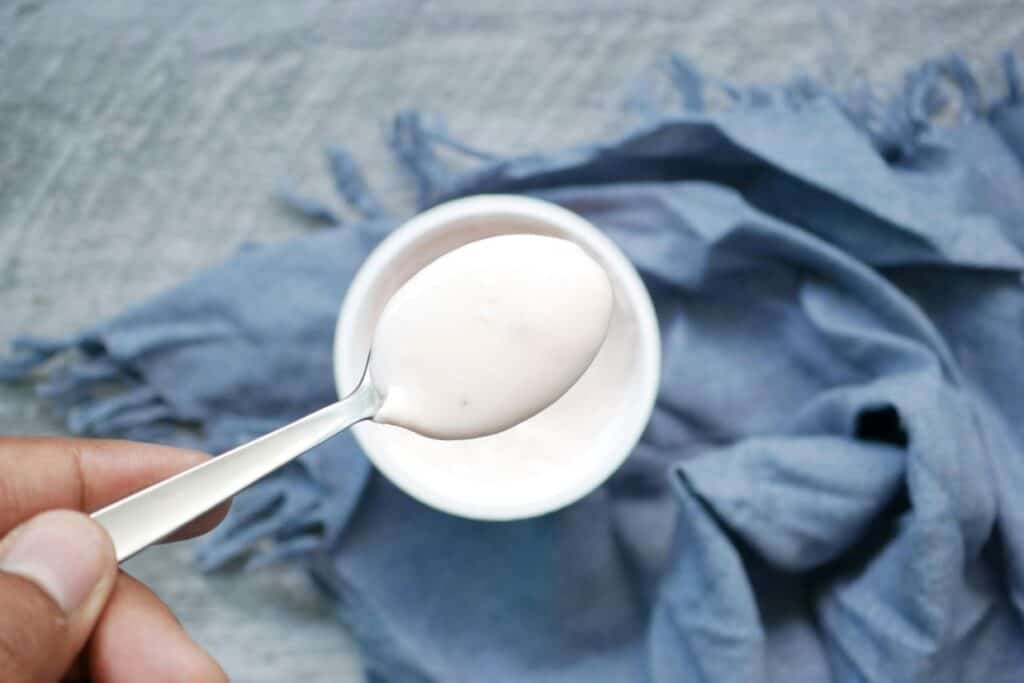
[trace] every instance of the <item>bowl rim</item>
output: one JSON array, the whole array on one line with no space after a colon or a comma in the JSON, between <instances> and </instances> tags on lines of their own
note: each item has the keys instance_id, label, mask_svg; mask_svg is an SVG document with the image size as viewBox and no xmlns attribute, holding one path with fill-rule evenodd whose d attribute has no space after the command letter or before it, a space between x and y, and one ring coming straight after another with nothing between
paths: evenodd
<instances>
[{"instance_id":1,"label":"bowl rim","mask_svg":"<svg viewBox=\"0 0 1024 683\"><path fill-rule=\"evenodd\" d=\"M353 364L350 378L346 370L344 349L354 342L362 303L366 301L389 265L424 236L461 220L491 216L513 216L546 223L594 251L604 263L620 288L636 324L637 363L634 371L639 377L637 399L626 407L630 418L602 448L606 467L591 467L576 478L566 478L566 484L550 495L521 503L486 505L423 486L414 476L376 453L366 434L366 424L357 424L352 431L361 450L384 476L410 496L427 505L451 514L471 519L497 521L539 516L565 507L593 491L611 476L629 456L647 426L654 408L660 379L661 347L658 323L650 296L635 268L612 240L582 216L551 202L526 196L490 194L472 196L448 201L415 215L381 241L361 265L345 296L337 319L332 353L334 381L339 394L359 379L357 375L363 368L362 362Z\"/></svg>"}]
</instances>

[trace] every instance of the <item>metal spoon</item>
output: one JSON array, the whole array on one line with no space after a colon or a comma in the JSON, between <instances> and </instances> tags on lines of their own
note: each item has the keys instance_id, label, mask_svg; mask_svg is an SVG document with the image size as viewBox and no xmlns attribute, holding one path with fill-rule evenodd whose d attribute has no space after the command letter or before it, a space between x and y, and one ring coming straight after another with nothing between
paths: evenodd
<instances>
[{"instance_id":1,"label":"metal spoon","mask_svg":"<svg viewBox=\"0 0 1024 683\"><path fill-rule=\"evenodd\" d=\"M92 516L111 534L119 562L158 541L306 451L356 423L373 417L434 438L465 439L497 433L533 416L557 400L582 376L604 343L614 306L614 291L605 271L578 246L550 236L507 234L479 240L449 252L415 274L392 296L380 315L372 346L377 349L373 370L368 363L358 387L343 400L100 510ZM509 364L509 371L494 373L496 358ZM408 354L410 344L423 346L427 354ZM423 397L456 397L460 400L423 401ZM555 326L572 309L575 319ZM507 324L494 325L492 318L506 319ZM420 361L402 361L410 355Z\"/></svg>"},{"instance_id":2,"label":"metal spoon","mask_svg":"<svg viewBox=\"0 0 1024 683\"><path fill-rule=\"evenodd\" d=\"M201 464L139 491L92 514L93 518L106 529L113 541L118 562L123 561L150 545L162 539L318 444L359 422L373 417L381 407L383 398L374 386L369 373L365 372L359 386L345 398L298 420Z\"/></svg>"}]
</instances>

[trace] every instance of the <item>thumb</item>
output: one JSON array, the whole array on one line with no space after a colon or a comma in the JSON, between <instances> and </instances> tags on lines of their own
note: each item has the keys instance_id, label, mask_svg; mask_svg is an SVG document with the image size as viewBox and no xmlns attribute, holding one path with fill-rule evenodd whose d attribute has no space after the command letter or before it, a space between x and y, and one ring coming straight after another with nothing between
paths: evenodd
<instances>
[{"instance_id":1,"label":"thumb","mask_svg":"<svg viewBox=\"0 0 1024 683\"><path fill-rule=\"evenodd\" d=\"M0 543L0 669L4 674L4 680L47 683L60 680L84 645L112 589L117 573L117 566L111 541L105 531L85 515L67 510L55 510L40 514L11 531Z\"/></svg>"}]
</instances>

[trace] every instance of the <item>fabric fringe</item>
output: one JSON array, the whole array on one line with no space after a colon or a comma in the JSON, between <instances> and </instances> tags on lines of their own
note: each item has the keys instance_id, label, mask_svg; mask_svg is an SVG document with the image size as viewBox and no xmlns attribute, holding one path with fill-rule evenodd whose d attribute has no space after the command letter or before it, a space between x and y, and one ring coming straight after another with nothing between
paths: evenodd
<instances>
[{"instance_id":1,"label":"fabric fringe","mask_svg":"<svg viewBox=\"0 0 1024 683\"><path fill-rule=\"evenodd\" d=\"M390 144L397 158L417 183L418 207L422 209L429 207L440 198L450 193L463 174L441 158L440 152L455 152L476 162L493 163L503 161L502 157L482 150L450 136L442 122L432 125L427 125L418 111L408 110L399 113L394 120Z\"/></svg>"},{"instance_id":2,"label":"fabric fringe","mask_svg":"<svg viewBox=\"0 0 1024 683\"><path fill-rule=\"evenodd\" d=\"M337 486L346 490L327 489L312 476L311 468L315 467L309 456L290 463L235 499L228 518L212 532L198 552L197 565L204 571L213 571L239 562L244 569L253 569L326 551L336 543L354 511L360 492L369 479L370 465L360 456L354 461L343 453L324 451L322 458L345 471Z\"/></svg>"},{"instance_id":3,"label":"fabric fringe","mask_svg":"<svg viewBox=\"0 0 1024 683\"><path fill-rule=\"evenodd\" d=\"M705 81L704 77L697 67L689 60L679 54L673 54L668 59L663 68L680 97L681 105L685 111L700 112L705 111Z\"/></svg>"},{"instance_id":4,"label":"fabric fringe","mask_svg":"<svg viewBox=\"0 0 1024 683\"><path fill-rule=\"evenodd\" d=\"M727 82L707 79L689 60L673 54L661 67L676 90L684 112L698 114L707 111L709 85L726 95L728 106L755 108L768 107L798 108L819 98L827 98L839 106L851 123L866 134L880 154L889 160L912 154L943 113L955 108L961 120L985 114L987 108L978 83L966 62L958 55L953 54L927 61L907 74L901 91L888 98L883 98L863 84L840 94L807 76L799 77L776 88L750 87L743 88ZM1018 57L1008 50L1001 57L1006 84L1005 103L1018 104L1022 98ZM634 93L634 102L640 102L640 110L650 113L651 98ZM671 113L663 109L657 112L663 117Z\"/></svg>"},{"instance_id":5,"label":"fabric fringe","mask_svg":"<svg viewBox=\"0 0 1024 683\"><path fill-rule=\"evenodd\" d=\"M432 140L419 112L410 110L399 113L394 120L390 144L398 159L416 182L418 197L418 206L422 208L430 205L435 197L441 195L452 182L452 170L438 157L436 146Z\"/></svg>"},{"instance_id":6,"label":"fabric fringe","mask_svg":"<svg viewBox=\"0 0 1024 683\"><path fill-rule=\"evenodd\" d=\"M358 212L364 219L376 219L386 214L382 204L369 187L357 163L347 151L338 146L332 145L325 152L327 168L336 190L352 209ZM286 179L280 183L275 193L276 198L288 209L311 221L325 224L329 226L339 226L344 223L337 212L326 203L318 199L301 194L296 190L292 181Z\"/></svg>"},{"instance_id":7,"label":"fabric fringe","mask_svg":"<svg viewBox=\"0 0 1024 683\"><path fill-rule=\"evenodd\" d=\"M286 208L312 222L319 223L334 227L343 224L340 218L330 206L317 199L299 193L289 179L281 182L274 192L275 198Z\"/></svg>"},{"instance_id":8,"label":"fabric fringe","mask_svg":"<svg viewBox=\"0 0 1024 683\"><path fill-rule=\"evenodd\" d=\"M385 215L386 212L376 195L371 191L356 162L348 152L337 146L329 146L326 151L328 168L335 187L338 192L352 207L360 212L364 218L373 219Z\"/></svg>"},{"instance_id":9,"label":"fabric fringe","mask_svg":"<svg viewBox=\"0 0 1024 683\"><path fill-rule=\"evenodd\" d=\"M912 155L943 113L955 107L961 119L983 115L987 110L981 90L966 61L954 54L927 61L906 75L902 89L890 97L879 96L868 86L860 83L841 94L808 76L800 76L778 87L742 86L706 75L682 54L673 54L660 62L656 69L674 90L682 113L696 115L707 113L713 100L724 100L724 107L798 109L823 97L835 103L853 125L865 133L883 158L892 161ZM503 162L509 159L480 149L449 135L442 122L427 123L420 111L406 110L397 114L391 125L390 145L398 160L416 183L418 209L424 209L451 194L465 174L456 170L441 157L451 151L485 166ZM340 147L331 146L327 152L329 169L340 196L367 219L384 215L383 207L368 187L352 157ZM623 107L647 124L673 116L673 111L657 103L654 80L647 76L632 83ZM337 225L342 224L336 213L324 202L299 195L290 189L277 194L286 205L310 219ZM1013 105L1022 102L1022 89L1018 57L1008 50L1001 57L1007 92L1001 103Z\"/></svg>"},{"instance_id":10,"label":"fabric fringe","mask_svg":"<svg viewBox=\"0 0 1024 683\"><path fill-rule=\"evenodd\" d=\"M13 355L9 358L0 360L0 381L7 382L13 382L25 380L55 356L67 350L75 345L75 340L54 340L25 336L20 336L12 340L11 345Z\"/></svg>"},{"instance_id":11,"label":"fabric fringe","mask_svg":"<svg viewBox=\"0 0 1024 683\"><path fill-rule=\"evenodd\" d=\"M51 404L57 414L63 417L71 434L83 436L106 436L193 446L195 441L179 431L180 421L175 415L169 404L127 367L118 363L109 355L95 336L88 334L68 340L53 340L22 336L12 342L13 356L7 359L0 359L0 381L11 383L29 380L48 363L52 361L57 364L38 379L35 388L36 394Z\"/></svg>"},{"instance_id":12,"label":"fabric fringe","mask_svg":"<svg viewBox=\"0 0 1024 683\"><path fill-rule=\"evenodd\" d=\"M1007 51L1003 53L1001 61L1006 82L1007 92L1005 100L1005 104L1012 105L1020 104L1022 100L1022 90L1020 70L1020 62L1016 55L1012 51Z\"/></svg>"},{"instance_id":13,"label":"fabric fringe","mask_svg":"<svg viewBox=\"0 0 1024 683\"><path fill-rule=\"evenodd\" d=\"M314 549L321 541L316 524L312 524L323 497L323 493L300 464L293 461L256 487L235 499L229 517L213 531L197 553L196 562L202 571L211 571L240 560L246 568L268 565ZM260 547L268 540L274 541L270 547Z\"/></svg>"}]
</instances>

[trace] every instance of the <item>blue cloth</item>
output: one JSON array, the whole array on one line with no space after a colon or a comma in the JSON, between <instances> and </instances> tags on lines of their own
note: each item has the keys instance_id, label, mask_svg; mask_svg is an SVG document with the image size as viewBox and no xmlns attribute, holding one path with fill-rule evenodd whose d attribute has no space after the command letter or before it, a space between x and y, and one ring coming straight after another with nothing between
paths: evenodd
<instances>
[{"instance_id":1,"label":"blue cloth","mask_svg":"<svg viewBox=\"0 0 1024 683\"><path fill-rule=\"evenodd\" d=\"M244 557L250 566L286 559L303 563L359 639L372 681L732 681L1024 681L1024 103L1014 61L1007 60L1008 96L986 106L962 62L950 57L929 63L909 76L903 93L886 104L864 92L838 96L805 79L780 88L722 88L735 102L719 111L704 108L706 84L684 61L669 62L684 105L674 114L640 106L647 122L625 135L575 149L502 160L472 149L405 113L395 123L394 147L418 184L422 204L480 192L525 192L562 204L600 226L637 265L656 303L664 348L664 371L656 411L636 451L604 487L561 512L516 523L482 523L451 517L413 501L373 471L348 434L331 441L244 494L198 559L209 570ZM67 354L42 380L41 391L65 411L73 431L190 443L217 452L334 399L330 361L333 321L348 282L369 250L394 226L342 150L330 150L330 167L340 191L367 219L272 246L249 246L227 263L64 343L21 340L18 354L0 368L11 380L56 355ZM327 204L283 190L283 199L317 221L342 223ZM479 166L466 174L449 170L439 152L465 154ZM939 121L943 104L959 113Z\"/></svg>"}]
</instances>

